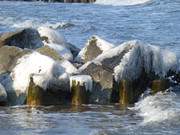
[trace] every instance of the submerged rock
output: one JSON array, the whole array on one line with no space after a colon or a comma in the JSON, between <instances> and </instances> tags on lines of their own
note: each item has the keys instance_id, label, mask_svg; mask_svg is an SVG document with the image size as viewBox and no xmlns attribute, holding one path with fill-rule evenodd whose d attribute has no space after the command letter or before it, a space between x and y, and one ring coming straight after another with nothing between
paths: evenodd
<instances>
[{"instance_id":1,"label":"submerged rock","mask_svg":"<svg viewBox=\"0 0 180 135\"><path fill-rule=\"evenodd\" d=\"M76 59L76 61L85 63L92 60L102 53L109 50L110 49L114 47L114 46L106 41L105 41L97 36L94 36L90 39L89 39L85 46L79 53Z\"/></svg>"},{"instance_id":2,"label":"submerged rock","mask_svg":"<svg viewBox=\"0 0 180 135\"><path fill-rule=\"evenodd\" d=\"M3 85L0 83L0 107L2 105L6 105L7 101L7 94L5 89Z\"/></svg>"},{"instance_id":3,"label":"submerged rock","mask_svg":"<svg viewBox=\"0 0 180 135\"><path fill-rule=\"evenodd\" d=\"M14 46L24 49L24 48L35 49L41 47L43 44L39 34L37 30L30 28L26 28L26 29L15 31L17 32L11 32L5 33L1 35L0 36L0 47L7 45L10 46Z\"/></svg>"}]
</instances>

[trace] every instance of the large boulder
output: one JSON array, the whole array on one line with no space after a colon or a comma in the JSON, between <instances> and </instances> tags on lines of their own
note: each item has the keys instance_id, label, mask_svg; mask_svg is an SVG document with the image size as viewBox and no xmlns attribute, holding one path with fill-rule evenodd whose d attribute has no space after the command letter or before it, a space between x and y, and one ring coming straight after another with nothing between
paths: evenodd
<instances>
[{"instance_id":1,"label":"large boulder","mask_svg":"<svg viewBox=\"0 0 180 135\"><path fill-rule=\"evenodd\" d=\"M130 41L124 43L121 45L111 49L103 53L93 60L83 65L79 70L79 74L84 74L91 75L94 81L94 87L92 91L92 96L96 97L98 102L101 98L100 103L109 103L110 101L119 102L126 104L133 103L138 100L138 98L146 89L152 81L155 80L165 79L170 71L176 72L177 68L177 60L175 54L166 50L163 50L158 47L146 44L142 42L138 41ZM128 98L122 97L128 93L133 97ZM167 88L163 84L165 83L160 83L163 88ZM106 96L102 99L102 96L102 95ZM160 86L158 89L161 90ZM103 99L108 99L105 101ZM126 100L129 99L129 101Z\"/></svg>"},{"instance_id":2,"label":"large boulder","mask_svg":"<svg viewBox=\"0 0 180 135\"><path fill-rule=\"evenodd\" d=\"M107 51L115 46L111 44L97 36L94 36L90 38L83 49L81 50L76 58L76 59L77 62L81 62L85 63L92 60L98 56L99 55L106 51Z\"/></svg>"},{"instance_id":3,"label":"large boulder","mask_svg":"<svg viewBox=\"0 0 180 135\"><path fill-rule=\"evenodd\" d=\"M43 44L39 34L37 30L30 28L25 28L27 29L20 30L14 31L16 32L11 32L5 33L1 35L0 36L0 47L1 47L5 45L11 46L15 46L23 49L25 48L34 49L41 47Z\"/></svg>"},{"instance_id":4,"label":"large boulder","mask_svg":"<svg viewBox=\"0 0 180 135\"><path fill-rule=\"evenodd\" d=\"M31 52L30 50L23 50L20 48L13 46L4 46L0 48L0 74L8 72L11 72L12 69L15 65L18 59L24 55Z\"/></svg>"},{"instance_id":5,"label":"large boulder","mask_svg":"<svg viewBox=\"0 0 180 135\"><path fill-rule=\"evenodd\" d=\"M7 101L7 94L5 89L3 85L0 83L0 105L5 105Z\"/></svg>"}]
</instances>

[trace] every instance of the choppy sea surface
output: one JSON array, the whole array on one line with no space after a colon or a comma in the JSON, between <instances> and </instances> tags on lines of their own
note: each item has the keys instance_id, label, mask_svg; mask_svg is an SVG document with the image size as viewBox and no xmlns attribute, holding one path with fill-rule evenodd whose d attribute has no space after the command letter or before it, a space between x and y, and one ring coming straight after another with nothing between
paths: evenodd
<instances>
[{"instance_id":1,"label":"choppy sea surface","mask_svg":"<svg viewBox=\"0 0 180 135\"><path fill-rule=\"evenodd\" d=\"M68 41L80 48L82 48L89 37L93 35L97 35L117 45L125 41L136 39L159 46L162 48L170 50L176 53L179 58L180 56L180 0L125 0L97 0L97 3L93 4L72 4L54 3L32 2L24 2L0 1L0 33L26 27L32 27L37 28L41 26L46 26L56 29L65 36ZM159 93L153 96L142 97L139 102L136 103L134 107L130 107L126 109L121 108L117 105L115 106L85 105L81 107L67 106L57 106L41 107L34 109L25 106L5 107L0 107L0 135L69 135L145 135L180 135L180 87L175 88L172 88L172 92Z\"/></svg>"}]
</instances>

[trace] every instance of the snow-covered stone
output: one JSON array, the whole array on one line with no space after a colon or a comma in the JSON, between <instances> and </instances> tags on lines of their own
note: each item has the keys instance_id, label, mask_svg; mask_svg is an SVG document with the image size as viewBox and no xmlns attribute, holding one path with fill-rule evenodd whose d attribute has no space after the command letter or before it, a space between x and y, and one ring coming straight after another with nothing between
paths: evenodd
<instances>
[{"instance_id":1,"label":"snow-covered stone","mask_svg":"<svg viewBox=\"0 0 180 135\"><path fill-rule=\"evenodd\" d=\"M57 31L48 27L46 27L42 26L44 27L40 27L39 26L38 31L40 35L43 40L44 43L48 43L51 44L51 43L60 45L65 47L66 40L65 39L63 35L62 35Z\"/></svg>"},{"instance_id":2,"label":"snow-covered stone","mask_svg":"<svg viewBox=\"0 0 180 135\"><path fill-rule=\"evenodd\" d=\"M31 49L35 49L40 47L44 45L43 44L39 34L37 30L30 28L25 28L27 29L20 30L14 31L16 32L11 32L5 33L1 35L0 36L0 47L5 45L14 46L24 49L25 48Z\"/></svg>"},{"instance_id":3,"label":"snow-covered stone","mask_svg":"<svg viewBox=\"0 0 180 135\"><path fill-rule=\"evenodd\" d=\"M17 64L13 70L11 74L11 76L13 80L13 88L16 90L20 90L23 92L25 92L29 84L29 80L30 76L33 76L34 82L36 84L46 90L48 86L50 80L54 77L58 78L61 75L65 72L63 67L59 66L61 65L49 57L40 54L36 52L32 53L33 54L23 56L23 57L18 60Z\"/></svg>"},{"instance_id":4,"label":"snow-covered stone","mask_svg":"<svg viewBox=\"0 0 180 135\"><path fill-rule=\"evenodd\" d=\"M113 89L119 89L119 83L125 80L126 83L131 85L131 87L127 87L134 91L135 95L136 95L132 101L136 101L138 97L148 85L152 81L155 79L162 79L166 77L170 71L177 72L177 60L175 54L166 50L160 49L159 47L146 44L140 41L129 41L124 43L101 54L93 60L88 62L79 68L78 72L81 74L91 75L94 82L92 94L96 97L99 102L110 101L111 95ZM105 95L102 100L102 95Z\"/></svg>"},{"instance_id":5,"label":"snow-covered stone","mask_svg":"<svg viewBox=\"0 0 180 135\"><path fill-rule=\"evenodd\" d=\"M66 59L69 60L71 60L71 62L78 53L79 51L79 49L71 44L67 43L64 37L65 36L63 36L57 31L53 29L46 27L39 27L38 30L43 41L44 45L49 46L51 48L52 48L58 52L59 54L60 55Z\"/></svg>"},{"instance_id":6,"label":"snow-covered stone","mask_svg":"<svg viewBox=\"0 0 180 135\"><path fill-rule=\"evenodd\" d=\"M76 61L81 62L87 63L85 62L90 61L92 60L102 53L109 50L110 49L114 47L115 46L111 44L97 36L93 36L93 37L89 39L84 48L81 50L76 58Z\"/></svg>"}]
</instances>

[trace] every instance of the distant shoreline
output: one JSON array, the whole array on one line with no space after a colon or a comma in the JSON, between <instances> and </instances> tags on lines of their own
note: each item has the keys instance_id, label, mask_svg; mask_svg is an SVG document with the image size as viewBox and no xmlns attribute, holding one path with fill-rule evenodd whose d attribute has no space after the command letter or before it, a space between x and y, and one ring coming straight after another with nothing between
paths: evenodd
<instances>
[{"instance_id":1,"label":"distant shoreline","mask_svg":"<svg viewBox=\"0 0 180 135\"><path fill-rule=\"evenodd\" d=\"M97 0L0 0L1 1L22 1L31 2L35 1L48 2L55 2L68 3L92 3L96 1Z\"/></svg>"}]
</instances>

